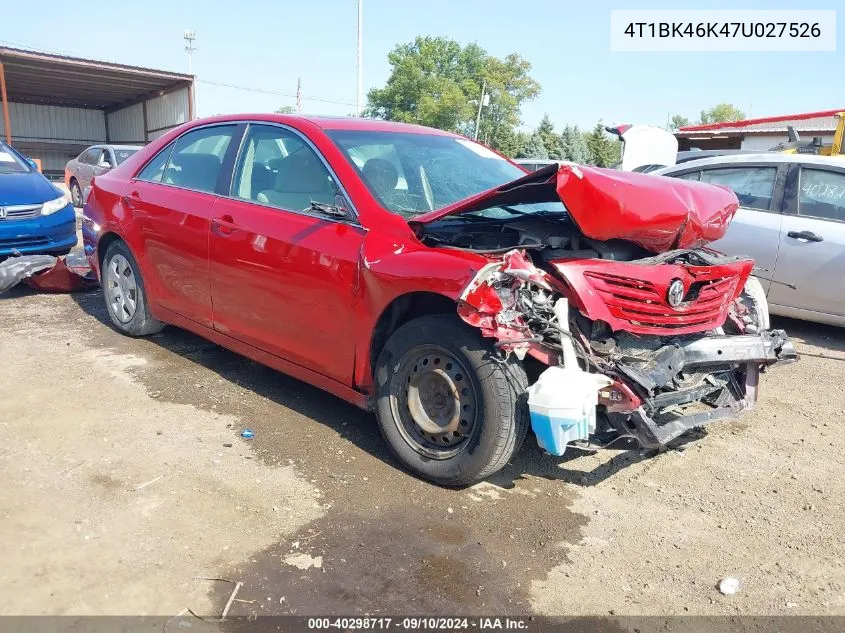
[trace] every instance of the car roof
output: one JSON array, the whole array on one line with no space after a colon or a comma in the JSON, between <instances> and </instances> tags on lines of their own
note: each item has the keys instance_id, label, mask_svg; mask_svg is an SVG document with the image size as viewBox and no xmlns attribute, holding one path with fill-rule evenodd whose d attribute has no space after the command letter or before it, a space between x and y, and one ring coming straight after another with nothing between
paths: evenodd
<instances>
[{"instance_id":1,"label":"car roof","mask_svg":"<svg viewBox=\"0 0 845 633\"><path fill-rule=\"evenodd\" d=\"M114 149L128 149L139 150L143 148L143 145L125 144L109 144L105 145Z\"/></svg>"},{"instance_id":2,"label":"car roof","mask_svg":"<svg viewBox=\"0 0 845 633\"><path fill-rule=\"evenodd\" d=\"M304 121L325 130L344 130L390 132L398 132L458 137L459 135L446 131L414 124L404 123L357 117L331 116L320 116L295 114L254 113L220 115L191 122L196 125L218 122L259 121L274 122L296 126Z\"/></svg>"},{"instance_id":3,"label":"car roof","mask_svg":"<svg viewBox=\"0 0 845 633\"><path fill-rule=\"evenodd\" d=\"M845 167L845 159L809 154L792 154L777 152L760 152L756 153L718 156L686 161L682 163L650 172L653 175L661 175L698 168L721 165L740 165L748 163L766 163L777 164L794 163Z\"/></svg>"}]
</instances>

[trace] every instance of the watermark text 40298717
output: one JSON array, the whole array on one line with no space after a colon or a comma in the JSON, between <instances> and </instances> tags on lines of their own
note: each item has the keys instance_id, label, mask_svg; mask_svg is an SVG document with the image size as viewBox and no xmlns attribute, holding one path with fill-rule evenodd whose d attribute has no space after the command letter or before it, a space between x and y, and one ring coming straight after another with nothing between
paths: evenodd
<instances>
[{"instance_id":1,"label":"watermark text 40298717","mask_svg":"<svg viewBox=\"0 0 845 633\"><path fill-rule=\"evenodd\" d=\"M719 51L820 52L836 50L836 12L832 10L613 10L611 14L611 51L623 52L676 51Z\"/></svg>"}]
</instances>

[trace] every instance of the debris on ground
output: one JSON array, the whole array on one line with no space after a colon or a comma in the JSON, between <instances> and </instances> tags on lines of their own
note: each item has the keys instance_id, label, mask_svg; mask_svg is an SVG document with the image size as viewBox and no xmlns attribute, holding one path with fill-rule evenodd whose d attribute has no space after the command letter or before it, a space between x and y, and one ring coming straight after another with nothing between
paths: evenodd
<instances>
[{"instance_id":1,"label":"debris on ground","mask_svg":"<svg viewBox=\"0 0 845 633\"><path fill-rule=\"evenodd\" d=\"M313 557L305 553L292 553L294 554L289 554L282 559L283 563L287 564L302 570L306 570L312 567L320 569L322 568L322 556Z\"/></svg>"},{"instance_id":2,"label":"debris on ground","mask_svg":"<svg viewBox=\"0 0 845 633\"><path fill-rule=\"evenodd\" d=\"M740 585L740 581L736 578L728 577L721 580L718 586L719 591L724 595L731 595L735 594L738 590Z\"/></svg>"},{"instance_id":3,"label":"debris on ground","mask_svg":"<svg viewBox=\"0 0 845 633\"><path fill-rule=\"evenodd\" d=\"M242 430L240 434L242 438L247 439L252 439L254 436L254 431L251 429L247 428Z\"/></svg>"},{"instance_id":4,"label":"debris on ground","mask_svg":"<svg viewBox=\"0 0 845 633\"><path fill-rule=\"evenodd\" d=\"M49 255L28 255L24 256L13 256L0 263L0 293L7 291L20 283L24 283L41 292L58 293L78 292L90 289L97 285L97 280L84 257L56 257Z\"/></svg>"}]
</instances>

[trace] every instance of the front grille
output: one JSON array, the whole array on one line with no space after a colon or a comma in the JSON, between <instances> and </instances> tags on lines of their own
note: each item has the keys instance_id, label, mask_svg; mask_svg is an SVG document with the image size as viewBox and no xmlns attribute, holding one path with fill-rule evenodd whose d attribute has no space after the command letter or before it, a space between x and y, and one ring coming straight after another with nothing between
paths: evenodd
<instances>
[{"instance_id":1,"label":"front grille","mask_svg":"<svg viewBox=\"0 0 845 633\"><path fill-rule=\"evenodd\" d=\"M682 304L677 307L670 306L665 299L665 290L659 289L652 282L594 271L587 271L584 275L602 299L613 317L627 322L632 326L631 331L654 333L661 332L670 333L677 330L693 328L703 330L717 327L723 324L729 303L734 299L739 274L708 279L693 282L688 289Z\"/></svg>"},{"instance_id":2,"label":"front grille","mask_svg":"<svg viewBox=\"0 0 845 633\"><path fill-rule=\"evenodd\" d=\"M31 219L41 216L41 204L37 205L20 205L0 207L0 222L5 221L9 221Z\"/></svg>"}]
</instances>

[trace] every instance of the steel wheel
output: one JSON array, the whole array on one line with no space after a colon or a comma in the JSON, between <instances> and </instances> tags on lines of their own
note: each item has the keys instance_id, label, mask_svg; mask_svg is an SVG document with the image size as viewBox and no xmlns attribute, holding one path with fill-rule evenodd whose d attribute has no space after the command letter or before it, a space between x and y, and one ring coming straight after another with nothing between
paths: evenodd
<instances>
[{"instance_id":1,"label":"steel wheel","mask_svg":"<svg viewBox=\"0 0 845 633\"><path fill-rule=\"evenodd\" d=\"M138 288L134 272L130 263L122 254L116 254L109 262L106 275L106 293L109 307L113 315L122 323L128 323L134 316L137 308L138 294Z\"/></svg>"},{"instance_id":2,"label":"steel wheel","mask_svg":"<svg viewBox=\"0 0 845 633\"><path fill-rule=\"evenodd\" d=\"M433 344L412 348L402 358L392 379L392 390L391 406L394 419L399 422L398 429L404 439L415 451L428 458L441 460L450 458L463 450L476 429L477 407L477 396L473 381L469 379L468 371L454 355L442 347Z\"/></svg>"}]
</instances>

